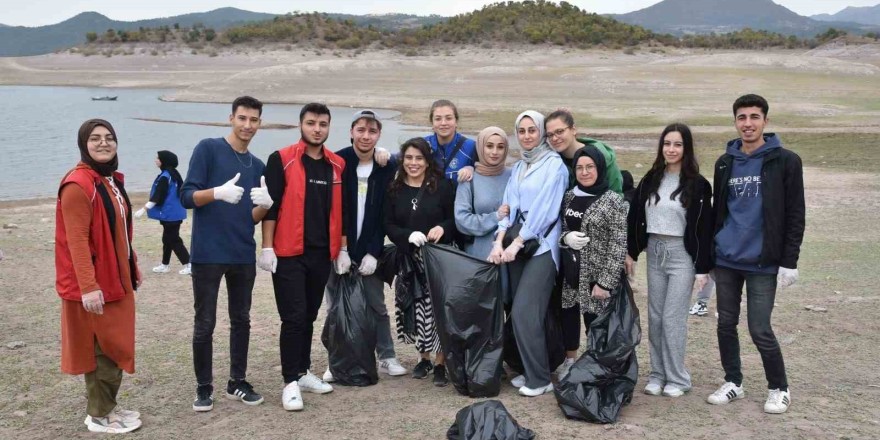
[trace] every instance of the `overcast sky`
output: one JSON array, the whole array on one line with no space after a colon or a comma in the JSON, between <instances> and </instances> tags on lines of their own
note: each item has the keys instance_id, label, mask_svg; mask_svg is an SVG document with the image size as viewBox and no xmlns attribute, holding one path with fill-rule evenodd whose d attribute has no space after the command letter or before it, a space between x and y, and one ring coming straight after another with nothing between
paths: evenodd
<instances>
[{"instance_id":1,"label":"overcast sky","mask_svg":"<svg viewBox=\"0 0 880 440\"><path fill-rule=\"evenodd\" d=\"M9 0L12 4L7 5L0 16L0 23L8 25L37 26L57 23L85 11L96 11L116 20L132 21L142 19L172 16L192 12L202 12L226 6L231 6L252 11L282 14L295 11L309 12L313 11L358 14L381 13L437 14L447 16L469 12L495 1L471 0L371 0L220 0L91 0L87 1L65 0L43 0L17 1ZM805 16L823 13L835 13L849 6L872 6L878 4L880 0L775 0L775 2ZM656 0L569 0L569 2L591 12L602 13L625 13L644 8L659 2Z\"/></svg>"}]
</instances>

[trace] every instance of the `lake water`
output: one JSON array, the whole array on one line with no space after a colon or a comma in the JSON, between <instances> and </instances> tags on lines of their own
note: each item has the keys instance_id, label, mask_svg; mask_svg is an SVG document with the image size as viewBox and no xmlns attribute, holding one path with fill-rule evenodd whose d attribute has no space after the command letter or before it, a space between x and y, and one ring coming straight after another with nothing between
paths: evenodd
<instances>
[{"instance_id":1,"label":"lake water","mask_svg":"<svg viewBox=\"0 0 880 440\"><path fill-rule=\"evenodd\" d=\"M229 104L162 102L158 98L171 90L118 89L55 87L0 86L0 101L5 103L0 110L0 196L0 201L56 196L60 178L78 162L77 133L81 123L90 118L103 118L113 124L119 139L119 170L126 175L126 189L130 192L147 192L159 171L153 163L157 150L170 150L178 155L180 162L179 170L184 177L193 148L203 138L226 136L231 131L228 126L222 127L142 121L133 118L141 118L196 122L227 123L231 109ZM390 110L374 109L383 121L383 129L379 145L395 152L406 139L427 134L430 128L401 125L396 119L400 113ZM249 146L250 151L264 162L273 151L299 141L299 128L289 129L260 129ZM351 118L356 109L331 106L331 133L326 145L335 151L350 145L349 131ZM268 104L263 107L263 123L298 124L300 105L282 105ZM118 95L118 101L92 101L91 96Z\"/></svg>"}]
</instances>

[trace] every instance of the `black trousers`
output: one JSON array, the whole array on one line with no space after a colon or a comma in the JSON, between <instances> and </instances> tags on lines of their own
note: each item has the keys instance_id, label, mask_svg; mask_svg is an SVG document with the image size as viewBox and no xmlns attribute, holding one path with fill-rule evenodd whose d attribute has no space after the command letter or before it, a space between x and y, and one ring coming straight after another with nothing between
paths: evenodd
<instances>
[{"instance_id":1,"label":"black trousers","mask_svg":"<svg viewBox=\"0 0 880 440\"><path fill-rule=\"evenodd\" d=\"M282 373L285 383L297 381L309 370L311 361L310 357L314 325L323 300L324 290L330 274L331 266L329 248L306 248L303 254L295 257L279 257L276 271L272 276L274 290L278 312L281 319L281 330L279 339Z\"/></svg>"},{"instance_id":2,"label":"black trousers","mask_svg":"<svg viewBox=\"0 0 880 440\"><path fill-rule=\"evenodd\" d=\"M215 327L218 295L221 279L225 277L228 296L228 310L230 322L230 378L236 380L246 379L250 326L249 314L251 307L252 291L256 275L256 268L254 263L230 265L218 264L192 264L192 275L195 314L193 337L193 362L198 385L211 384L213 379L212 358L212 350L213 332Z\"/></svg>"},{"instance_id":3,"label":"black trousers","mask_svg":"<svg viewBox=\"0 0 880 440\"><path fill-rule=\"evenodd\" d=\"M190 261L190 256L180 235L179 231L182 221L171 222L159 221L163 227L162 244L163 244L162 259L162 264L167 265L170 263L170 259L172 252L177 256L181 264L188 264Z\"/></svg>"},{"instance_id":4,"label":"black trousers","mask_svg":"<svg viewBox=\"0 0 880 440\"><path fill-rule=\"evenodd\" d=\"M592 322L596 319L597 315L586 313L581 314L579 305L568 308L562 308L560 314L561 328L562 326L563 341L566 351L575 351L579 349L580 345L580 323L582 317L585 328L585 334L589 334L589 328Z\"/></svg>"}]
</instances>

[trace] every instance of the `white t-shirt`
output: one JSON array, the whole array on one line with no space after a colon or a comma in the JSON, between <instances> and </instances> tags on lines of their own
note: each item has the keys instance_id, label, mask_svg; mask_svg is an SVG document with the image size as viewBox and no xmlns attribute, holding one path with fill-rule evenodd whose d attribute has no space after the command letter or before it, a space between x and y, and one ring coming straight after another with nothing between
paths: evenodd
<instances>
[{"instance_id":1,"label":"white t-shirt","mask_svg":"<svg viewBox=\"0 0 880 440\"><path fill-rule=\"evenodd\" d=\"M361 235L365 208L369 186L368 179L373 170L373 163L367 164L359 164L357 168L357 176L358 180L357 193L357 238L359 239Z\"/></svg>"}]
</instances>

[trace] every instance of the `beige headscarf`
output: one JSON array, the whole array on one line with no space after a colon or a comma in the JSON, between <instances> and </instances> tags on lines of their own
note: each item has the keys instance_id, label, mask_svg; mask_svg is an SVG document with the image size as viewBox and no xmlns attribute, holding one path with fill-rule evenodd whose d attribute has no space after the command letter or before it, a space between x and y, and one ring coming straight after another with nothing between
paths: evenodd
<instances>
[{"instance_id":1,"label":"beige headscarf","mask_svg":"<svg viewBox=\"0 0 880 440\"><path fill-rule=\"evenodd\" d=\"M491 126L482 130L477 137L476 149L478 161L475 165L475 169L476 173L486 176L494 176L502 174L506 166L506 159L509 152L509 146L508 137L505 131L499 127ZM485 161L485 154L484 149L489 138L494 135L499 135L504 139L505 145L504 158L498 165L488 165Z\"/></svg>"}]
</instances>

